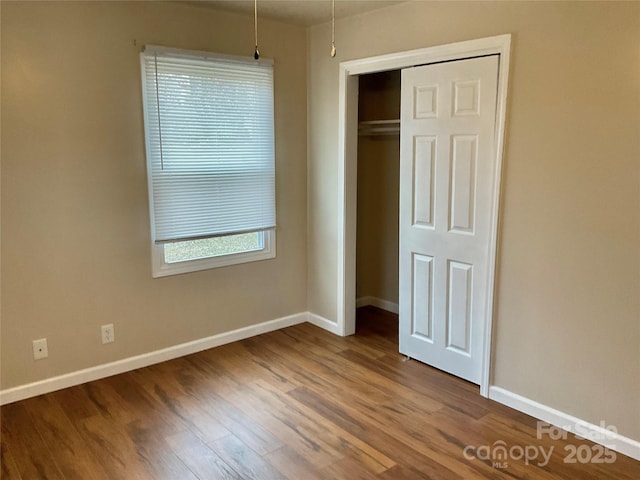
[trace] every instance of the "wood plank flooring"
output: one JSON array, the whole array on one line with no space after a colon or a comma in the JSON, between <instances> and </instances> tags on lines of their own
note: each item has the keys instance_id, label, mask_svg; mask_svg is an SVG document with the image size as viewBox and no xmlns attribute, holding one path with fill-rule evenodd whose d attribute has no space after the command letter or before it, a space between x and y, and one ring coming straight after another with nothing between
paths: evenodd
<instances>
[{"instance_id":1,"label":"wood plank flooring","mask_svg":"<svg viewBox=\"0 0 640 480\"><path fill-rule=\"evenodd\" d=\"M640 463L618 453L614 463L564 463L569 450L584 445L581 451L596 454L596 445L570 437L566 441L537 440L535 419L478 396L478 387L414 361L405 361L397 352L397 316L369 306L359 310L357 336L339 338L307 323L127 373L1 407L1 479L42 479L161 479L174 480L249 479L259 480L372 479L399 480L436 479L640 479ZM542 454L531 462L507 457L499 466L482 451L496 452L497 441L509 448L530 446L552 452L548 464L541 466Z\"/></svg>"}]
</instances>

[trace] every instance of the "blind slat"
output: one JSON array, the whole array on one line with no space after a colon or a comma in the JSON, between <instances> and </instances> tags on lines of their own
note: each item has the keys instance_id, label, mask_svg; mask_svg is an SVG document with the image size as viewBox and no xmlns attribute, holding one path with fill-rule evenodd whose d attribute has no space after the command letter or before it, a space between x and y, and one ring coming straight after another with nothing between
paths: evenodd
<instances>
[{"instance_id":1,"label":"blind slat","mask_svg":"<svg viewBox=\"0 0 640 480\"><path fill-rule=\"evenodd\" d=\"M273 66L269 63L222 58L199 58L198 53L149 49L141 54L143 95L151 214L154 241L159 243L190 238L204 238L245 231L265 230L275 227L275 179L273 101Z\"/></svg>"}]
</instances>

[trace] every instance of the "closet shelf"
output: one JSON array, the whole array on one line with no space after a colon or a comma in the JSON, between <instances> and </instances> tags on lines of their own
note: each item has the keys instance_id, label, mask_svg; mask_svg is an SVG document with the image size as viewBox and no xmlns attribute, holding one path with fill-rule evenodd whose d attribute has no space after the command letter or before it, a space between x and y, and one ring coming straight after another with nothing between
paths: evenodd
<instances>
[{"instance_id":1,"label":"closet shelf","mask_svg":"<svg viewBox=\"0 0 640 480\"><path fill-rule=\"evenodd\" d=\"M400 131L400 119L395 119L391 120L360 121L358 134L361 136L368 136L391 135L398 135Z\"/></svg>"}]
</instances>

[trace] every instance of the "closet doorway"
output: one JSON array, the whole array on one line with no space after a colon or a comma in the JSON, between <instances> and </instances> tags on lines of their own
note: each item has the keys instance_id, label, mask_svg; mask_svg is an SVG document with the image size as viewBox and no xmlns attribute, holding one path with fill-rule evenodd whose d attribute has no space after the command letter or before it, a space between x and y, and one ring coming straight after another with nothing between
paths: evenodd
<instances>
[{"instance_id":1,"label":"closet doorway","mask_svg":"<svg viewBox=\"0 0 640 480\"><path fill-rule=\"evenodd\" d=\"M373 332L383 338L390 351L398 352L399 252L399 195L401 70L392 70L382 72L359 75L358 113L357 208L356 277L357 334L367 335Z\"/></svg>"}]
</instances>

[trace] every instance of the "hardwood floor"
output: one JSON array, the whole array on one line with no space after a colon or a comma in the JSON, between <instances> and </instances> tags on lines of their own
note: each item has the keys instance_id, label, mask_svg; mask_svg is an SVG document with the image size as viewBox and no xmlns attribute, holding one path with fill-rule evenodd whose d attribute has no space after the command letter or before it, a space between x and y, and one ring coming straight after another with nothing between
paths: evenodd
<instances>
[{"instance_id":1,"label":"hardwood floor","mask_svg":"<svg viewBox=\"0 0 640 480\"><path fill-rule=\"evenodd\" d=\"M171 480L208 479L304 480L325 479L383 479L387 480L503 478L558 479L640 479L640 463L617 453L615 463L564 463L568 450L583 444L587 453L595 451L594 444L571 437L565 441L537 440L535 419L480 397L475 386L414 361L405 361L397 352L397 316L367 306L358 312L358 335L339 338L307 323L131 372L1 407L2 479L166 479ZM494 467L492 459L477 459L501 441L517 457L521 447L537 448L539 457L528 463L510 457ZM549 463L542 466L541 448L551 453Z\"/></svg>"}]
</instances>

